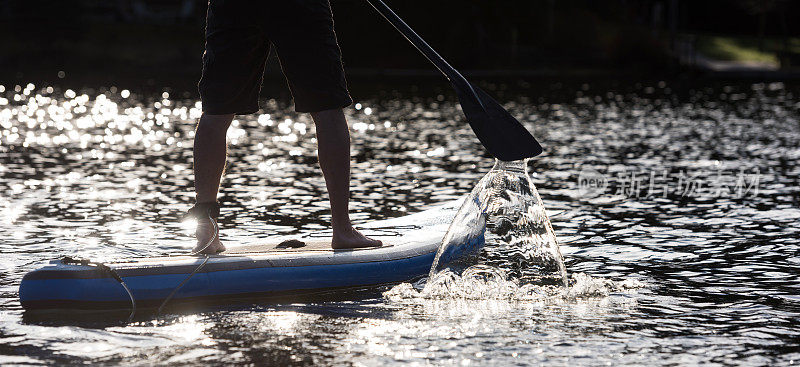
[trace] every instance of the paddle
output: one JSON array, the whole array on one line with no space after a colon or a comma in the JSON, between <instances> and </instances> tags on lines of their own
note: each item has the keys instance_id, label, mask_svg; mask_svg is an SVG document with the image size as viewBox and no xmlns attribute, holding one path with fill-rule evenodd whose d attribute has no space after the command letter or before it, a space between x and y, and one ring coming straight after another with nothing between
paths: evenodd
<instances>
[{"instance_id":1,"label":"paddle","mask_svg":"<svg viewBox=\"0 0 800 367\"><path fill-rule=\"evenodd\" d=\"M401 33L431 62L447 77L456 91L463 111L472 129L485 148L496 158L503 161L512 161L537 156L542 152L542 148L535 138L507 111L484 91L469 82L455 69L450 65L381 0L366 0Z\"/></svg>"}]
</instances>

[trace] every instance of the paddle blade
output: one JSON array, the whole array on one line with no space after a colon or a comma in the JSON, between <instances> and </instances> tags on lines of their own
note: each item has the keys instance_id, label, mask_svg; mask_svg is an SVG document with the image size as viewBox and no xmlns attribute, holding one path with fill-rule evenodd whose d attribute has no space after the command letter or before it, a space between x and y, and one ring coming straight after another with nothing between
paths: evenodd
<instances>
[{"instance_id":1,"label":"paddle blade","mask_svg":"<svg viewBox=\"0 0 800 367\"><path fill-rule=\"evenodd\" d=\"M496 158L502 161L514 161L533 157L542 153L543 149L536 139L529 133L525 127L497 102L481 89L468 82L463 88L454 84L463 111L471 127L484 147Z\"/></svg>"}]
</instances>

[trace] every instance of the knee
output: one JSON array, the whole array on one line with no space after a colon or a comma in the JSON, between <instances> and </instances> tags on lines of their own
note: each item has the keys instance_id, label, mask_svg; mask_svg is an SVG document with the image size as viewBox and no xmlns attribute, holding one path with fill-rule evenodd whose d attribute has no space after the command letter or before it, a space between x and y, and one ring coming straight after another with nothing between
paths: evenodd
<instances>
[{"instance_id":1,"label":"knee","mask_svg":"<svg viewBox=\"0 0 800 367\"><path fill-rule=\"evenodd\" d=\"M215 115L203 114L197 124L197 134L214 134L225 133L229 127L232 121L234 116L233 114L219 115Z\"/></svg>"},{"instance_id":2,"label":"knee","mask_svg":"<svg viewBox=\"0 0 800 367\"><path fill-rule=\"evenodd\" d=\"M331 109L333 110L328 110L310 113L314 122L318 129L337 129L343 126L347 127L347 123L342 109Z\"/></svg>"}]
</instances>

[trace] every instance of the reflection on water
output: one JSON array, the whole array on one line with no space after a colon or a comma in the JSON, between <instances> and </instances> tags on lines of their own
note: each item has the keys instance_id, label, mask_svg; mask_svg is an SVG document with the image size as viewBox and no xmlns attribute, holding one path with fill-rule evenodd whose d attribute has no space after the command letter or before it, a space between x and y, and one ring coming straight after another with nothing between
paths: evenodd
<instances>
[{"instance_id":1,"label":"reflection on water","mask_svg":"<svg viewBox=\"0 0 800 367\"><path fill-rule=\"evenodd\" d=\"M644 83L625 89L594 90L592 86L550 86L551 98L531 99L525 89L500 96L513 115L526 122L548 151L528 163L532 180L541 193L569 273L569 287L518 282L514 270L528 267L507 265L501 278L477 268L466 276L446 272L436 279L448 292L463 291L462 297L419 296L421 287L391 288L293 304L242 305L185 313L128 325L25 320L16 295L21 276L51 259L68 254L102 259L172 254L191 248L190 230L178 218L192 204L191 144L198 103L165 92L151 95L111 88L72 90L29 85L0 86L0 246L0 363L177 364L239 362L267 364L374 364L402 362L424 364L563 364L578 365L707 364L784 365L800 360L800 281L796 276L800 260L800 181L800 136L798 88L777 83L678 87L667 83ZM463 119L454 99L401 96L365 101L347 110L353 131L354 212L357 222L404 215L469 193L492 165ZM329 214L322 178L316 165L313 123L281 102L265 101L263 114L237 117L229 135L231 157L222 193L222 234L231 242L254 242L267 236L325 229ZM658 183L691 181L708 188L720 175L734 181L740 169L761 175L758 193L741 196L676 192L648 194L647 186L632 190L631 177L657 172ZM582 171L605 175L607 186L586 195L579 182Z\"/></svg>"}]
</instances>

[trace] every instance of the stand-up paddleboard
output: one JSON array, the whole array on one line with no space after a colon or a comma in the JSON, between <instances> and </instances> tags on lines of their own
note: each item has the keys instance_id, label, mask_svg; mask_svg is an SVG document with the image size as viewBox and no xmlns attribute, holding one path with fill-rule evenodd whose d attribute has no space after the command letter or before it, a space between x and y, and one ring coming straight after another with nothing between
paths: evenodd
<instances>
[{"instance_id":1,"label":"stand-up paddleboard","mask_svg":"<svg viewBox=\"0 0 800 367\"><path fill-rule=\"evenodd\" d=\"M323 292L346 288L358 288L412 280L428 274L439 245L463 200L456 200L429 210L403 217L380 221L360 226L365 234L383 241L383 247L349 250L332 250L328 239L320 235L312 235L274 238L257 245L236 246L227 242L228 250L220 255L204 256L175 256L132 259L101 264L74 260L54 260L48 265L25 275L21 283L19 294L22 306L27 310L68 309L115 309L130 308L134 302L138 308L158 307L168 300L172 303L228 298L285 296ZM483 245L484 237L465 238L460 252L471 252Z\"/></svg>"}]
</instances>

